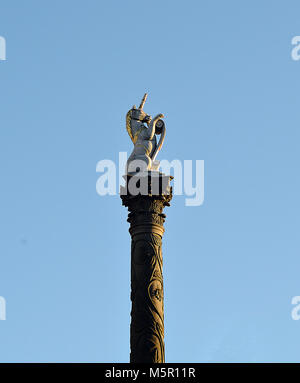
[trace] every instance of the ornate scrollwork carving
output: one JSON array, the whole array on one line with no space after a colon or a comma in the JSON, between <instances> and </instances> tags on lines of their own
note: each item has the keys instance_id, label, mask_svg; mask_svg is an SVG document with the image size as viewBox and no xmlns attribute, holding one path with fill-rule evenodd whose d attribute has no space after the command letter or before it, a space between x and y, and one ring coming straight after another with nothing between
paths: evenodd
<instances>
[{"instance_id":1,"label":"ornate scrollwork carving","mask_svg":"<svg viewBox=\"0 0 300 383\"><path fill-rule=\"evenodd\" d=\"M134 236L132 244L131 278L132 300L132 310L131 315L132 319L131 328L131 361L136 362L155 362L160 363L164 362L164 321L163 298L162 256L161 253L161 236L149 233Z\"/></svg>"},{"instance_id":2,"label":"ornate scrollwork carving","mask_svg":"<svg viewBox=\"0 0 300 383\"><path fill-rule=\"evenodd\" d=\"M173 194L167 194L141 196L121 195L123 203L129 209L128 221L130 224L130 233L132 238L131 255L131 299L132 301L130 337L131 349L130 362L138 362L165 363L164 330L163 276L162 271L163 266L162 251L162 236L164 232L163 224L166 217L163 213L164 206L168 206Z\"/></svg>"}]
</instances>

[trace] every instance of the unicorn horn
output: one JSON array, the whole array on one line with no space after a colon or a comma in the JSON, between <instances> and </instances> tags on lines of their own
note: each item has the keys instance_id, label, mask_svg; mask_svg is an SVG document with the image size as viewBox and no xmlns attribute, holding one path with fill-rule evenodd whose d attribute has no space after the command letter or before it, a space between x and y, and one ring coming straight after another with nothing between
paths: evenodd
<instances>
[{"instance_id":1,"label":"unicorn horn","mask_svg":"<svg viewBox=\"0 0 300 383\"><path fill-rule=\"evenodd\" d=\"M145 103L148 95L148 93L145 93L142 100L140 105L139 108L139 109L143 109Z\"/></svg>"}]
</instances>

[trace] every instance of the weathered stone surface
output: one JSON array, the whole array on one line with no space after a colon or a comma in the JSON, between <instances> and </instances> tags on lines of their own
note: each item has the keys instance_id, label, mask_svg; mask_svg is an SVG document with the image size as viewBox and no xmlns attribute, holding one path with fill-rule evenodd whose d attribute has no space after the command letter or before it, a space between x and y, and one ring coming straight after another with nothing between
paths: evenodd
<instances>
[{"instance_id":1,"label":"weathered stone surface","mask_svg":"<svg viewBox=\"0 0 300 383\"><path fill-rule=\"evenodd\" d=\"M134 146L133 150L127 161L126 169L126 173L130 173L132 174L136 172L138 167L140 171L154 170L158 168L158 165L155 160L158 153L161 149L165 139L166 131L165 124L162 119L164 115L160 113L153 118L151 116L144 112L143 108L147 98L147 92L143 98L139 107L137 109L135 105L128 112L126 116L126 129ZM160 139L157 144L157 140L156 135L160 135Z\"/></svg>"},{"instance_id":2,"label":"weathered stone surface","mask_svg":"<svg viewBox=\"0 0 300 383\"><path fill-rule=\"evenodd\" d=\"M130 339L131 352L130 357L130 362L135 363L143 362L156 363L165 363L164 330L164 310L163 279L162 238L164 231L163 225L166 217L163 213L164 206L168 206L172 196L172 189L169 184L172 177L163 175L161 172L156 180L148 178L148 195L137 195L125 194L125 189L121 189L121 197L123 204L129 209L128 221L131 225L129 230L132 239L131 250L131 297L132 305L131 316ZM152 183L159 180L162 186L154 196L151 192ZM125 176L127 184L130 180L130 176Z\"/></svg>"}]
</instances>

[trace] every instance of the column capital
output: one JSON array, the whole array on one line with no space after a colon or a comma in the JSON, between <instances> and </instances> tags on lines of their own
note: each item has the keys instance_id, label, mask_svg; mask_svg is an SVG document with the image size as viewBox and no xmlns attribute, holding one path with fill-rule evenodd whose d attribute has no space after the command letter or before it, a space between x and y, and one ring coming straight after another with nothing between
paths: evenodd
<instances>
[{"instance_id":1,"label":"column capital","mask_svg":"<svg viewBox=\"0 0 300 383\"><path fill-rule=\"evenodd\" d=\"M124 206L128 207L129 213L127 221L131 224L130 229L130 233L133 234L137 231L150 232L153 230L158 231L158 234L162 235L164 231L163 226L166 216L163 212L164 206L170 206L170 202L172 198L172 187L170 186L170 182L173 178L162 173L149 171L145 173L138 173L134 175L127 175L123 176L126 182L125 188L121 186L120 195ZM140 187L137 194L132 194L130 191L130 185L140 185L143 183L144 187Z\"/></svg>"}]
</instances>

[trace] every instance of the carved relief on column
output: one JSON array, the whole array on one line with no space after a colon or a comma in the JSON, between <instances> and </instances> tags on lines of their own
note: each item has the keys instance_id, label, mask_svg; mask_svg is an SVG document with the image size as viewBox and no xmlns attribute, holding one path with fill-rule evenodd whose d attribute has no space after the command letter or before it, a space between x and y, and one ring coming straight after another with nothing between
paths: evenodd
<instances>
[{"instance_id":1,"label":"carved relief on column","mask_svg":"<svg viewBox=\"0 0 300 383\"><path fill-rule=\"evenodd\" d=\"M131 251L131 297L132 305L131 316L130 339L131 350L130 361L134 362L165 363L164 330L164 308L163 281L162 238L164 231L163 224L166 217L163 213L164 207L169 205L172 196L170 187L168 195L162 194L158 195L138 196L125 195L121 196L124 205L128 207L129 212L128 219L130 226L129 230L132 238Z\"/></svg>"},{"instance_id":2,"label":"carved relief on column","mask_svg":"<svg viewBox=\"0 0 300 383\"><path fill-rule=\"evenodd\" d=\"M131 297L132 303L131 320L131 356L130 358L132 362L141 362L164 363L164 317L163 294L162 260L161 247L161 238L158 234L146 233L141 233L133 237L132 244L131 271Z\"/></svg>"}]
</instances>

